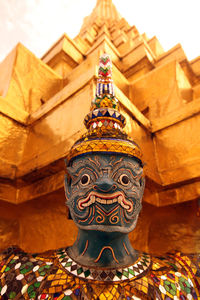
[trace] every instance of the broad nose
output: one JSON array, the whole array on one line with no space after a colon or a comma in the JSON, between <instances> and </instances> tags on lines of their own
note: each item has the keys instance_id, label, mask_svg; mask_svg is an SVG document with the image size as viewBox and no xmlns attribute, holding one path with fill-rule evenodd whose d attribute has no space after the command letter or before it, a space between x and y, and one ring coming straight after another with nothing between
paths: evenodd
<instances>
[{"instance_id":1,"label":"broad nose","mask_svg":"<svg viewBox=\"0 0 200 300\"><path fill-rule=\"evenodd\" d=\"M107 193L111 193L115 191L117 187L117 186L112 179L111 179L107 177L102 177L98 178L93 187L94 189L95 190L99 192Z\"/></svg>"}]
</instances>

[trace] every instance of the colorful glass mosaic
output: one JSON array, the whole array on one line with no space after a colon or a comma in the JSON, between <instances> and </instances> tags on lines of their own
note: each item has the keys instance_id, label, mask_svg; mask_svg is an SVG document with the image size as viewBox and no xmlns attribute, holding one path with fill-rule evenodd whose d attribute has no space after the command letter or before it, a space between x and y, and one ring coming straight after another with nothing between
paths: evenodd
<instances>
[{"instance_id":1,"label":"colorful glass mosaic","mask_svg":"<svg viewBox=\"0 0 200 300\"><path fill-rule=\"evenodd\" d=\"M81 141L80 143L76 143L71 150L70 154L68 157L69 160L78 155L88 153L96 152L100 152L104 153L106 152L113 153L117 153L129 155L141 159L141 152L137 145L131 141L127 140L125 140L127 141L110 138L103 139L101 136L101 139L87 140L86 138L83 142Z\"/></svg>"},{"instance_id":2,"label":"colorful glass mosaic","mask_svg":"<svg viewBox=\"0 0 200 300\"><path fill-rule=\"evenodd\" d=\"M104 108L100 108L102 109L96 109L92 111L85 117L84 124L85 124L87 128L89 128L91 123L95 122L102 119L107 120L111 120L114 122L115 122L119 123L122 128L125 126L125 117L119 112L113 109L109 108L110 109Z\"/></svg>"},{"instance_id":3,"label":"colorful glass mosaic","mask_svg":"<svg viewBox=\"0 0 200 300\"><path fill-rule=\"evenodd\" d=\"M132 265L125 268L110 269L90 268L82 266L71 259L67 253L67 249L61 249L56 252L40 255L30 255L25 253L18 249L13 249L9 253L5 253L1 256L0 271L0 299L54 299L58 300L83 299L98 299L102 300L121 299L137 299L192 300L200 299L200 257L193 255L187 256L178 254L165 257L154 257L141 253L137 261Z\"/></svg>"},{"instance_id":4,"label":"colorful glass mosaic","mask_svg":"<svg viewBox=\"0 0 200 300\"><path fill-rule=\"evenodd\" d=\"M112 64L110 58L108 54L103 54L100 58L99 67L99 71L98 73L99 77L97 81L96 91L96 95L94 100L92 102L91 110L99 109L100 108L105 107L112 108L118 110L119 108L118 100L115 97L113 82L111 78L112 74Z\"/></svg>"},{"instance_id":5,"label":"colorful glass mosaic","mask_svg":"<svg viewBox=\"0 0 200 300\"><path fill-rule=\"evenodd\" d=\"M138 158L141 162L142 156L141 150L138 145L132 142L123 129L126 123L125 117L119 112L119 102L115 95L112 78L112 64L108 54L103 54L100 58L98 75L99 75L97 82L95 99L92 100L91 111L85 116L84 123L88 131L74 144L67 158L68 162L75 157L88 153L95 152L119 153L124 154ZM108 140L109 137L113 140Z\"/></svg>"},{"instance_id":6,"label":"colorful glass mosaic","mask_svg":"<svg viewBox=\"0 0 200 300\"><path fill-rule=\"evenodd\" d=\"M99 67L99 71L98 73L99 77L107 78L111 77L112 70L111 72L112 65L111 62L109 55L105 53L106 54L103 54L100 58Z\"/></svg>"},{"instance_id":7,"label":"colorful glass mosaic","mask_svg":"<svg viewBox=\"0 0 200 300\"><path fill-rule=\"evenodd\" d=\"M137 276L141 275L147 270L150 265L150 256L145 254L142 254L139 258L134 264L130 266L125 268L115 269L108 269L110 270L102 269L104 270L98 269L90 269L82 266L77 263L70 258L67 253L66 249L62 249L57 253L58 257L61 264L68 272L81 278L86 278L91 280L106 281L115 281L113 282L121 281L129 279L137 278Z\"/></svg>"}]
</instances>

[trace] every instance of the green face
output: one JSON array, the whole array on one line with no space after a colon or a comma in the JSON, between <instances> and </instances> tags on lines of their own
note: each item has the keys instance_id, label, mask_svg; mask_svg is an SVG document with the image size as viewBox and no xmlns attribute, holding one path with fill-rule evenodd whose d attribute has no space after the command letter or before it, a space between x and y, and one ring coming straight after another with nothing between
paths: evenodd
<instances>
[{"instance_id":1,"label":"green face","mask_svg":"<svg viewBox=\"0 0 200 300\"><path fill-rule=\"evenodd\" d=\"M120 232L127 233L133 230L136 224L139 213L141 209L141 201L143 194L144 187L143 170L139 162L132 158L120 155L100 154L88 154L74 159L71 166L66 169L70 176L66 176L65 182L65 186L67 202L71 215L74 221L79 228L87 230L94 230L110 232Z\"/></svg>"}]
</instances>

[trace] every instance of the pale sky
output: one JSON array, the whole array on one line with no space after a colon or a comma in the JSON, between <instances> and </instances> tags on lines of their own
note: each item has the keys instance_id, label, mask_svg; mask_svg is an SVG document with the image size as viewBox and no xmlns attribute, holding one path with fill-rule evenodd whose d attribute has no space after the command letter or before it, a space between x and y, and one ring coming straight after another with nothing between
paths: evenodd
<instances>
[{"instance_id":1,"label":"pale sky","mask_svg":"<svg viewBox=\"0 0 200 300\"><path fill-rule=\"evenodd\" d=\"M0 61L20 42L36 55L39 58L57 41L64 32L71 38L75 37L78 33L83 22L83 18L91 13L96 3L96 0L0 0ZM156 36L159 40L166 51L180 42L189 61L200 55L200 39L199 35L200 31L200 0L113 0L113 2L120 13L131 25L135 25L141 34L145 32L149 38Z\"/></svg>"}]
</instances>

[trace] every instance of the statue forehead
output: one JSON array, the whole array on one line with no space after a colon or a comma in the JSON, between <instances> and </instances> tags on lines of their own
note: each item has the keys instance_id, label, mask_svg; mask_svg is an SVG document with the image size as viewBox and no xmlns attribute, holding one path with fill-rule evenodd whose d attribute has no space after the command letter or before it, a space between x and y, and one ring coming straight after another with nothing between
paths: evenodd
<instances>
[{"instance_id":1,"label":"statue forehead","mask_svg":"<svg viewBox=\"0 0 200 300\"><path fill-rule=\"evenodd\" d=\"M141 167L140 163L134 157L130 157L126 155L103 153L99 154L88 154L80 157L76 157L72 162L71 165L72 167L76 167L77 165L85 167L83 166L90 164L91 164L95 165L100 168L104 168L113 167L113 165L118 164L130 164L134 167Z\"/></svg>"}]
</instances>

